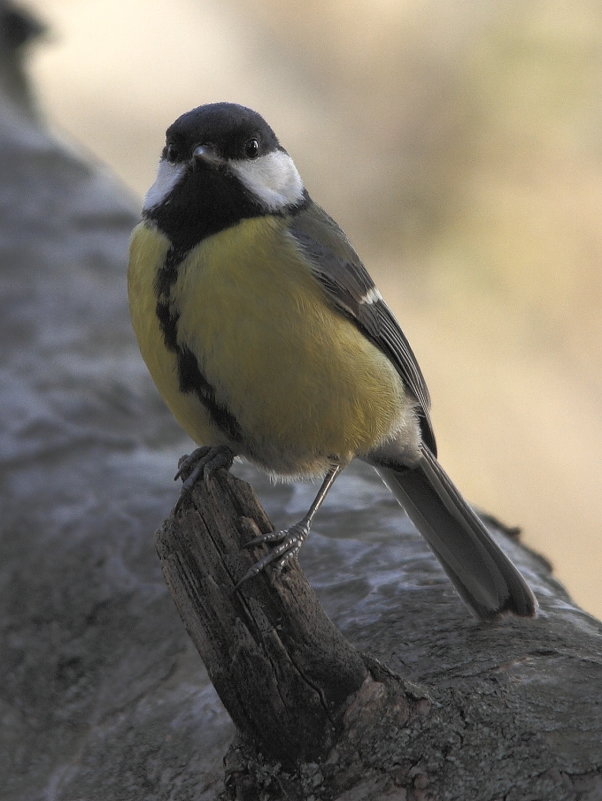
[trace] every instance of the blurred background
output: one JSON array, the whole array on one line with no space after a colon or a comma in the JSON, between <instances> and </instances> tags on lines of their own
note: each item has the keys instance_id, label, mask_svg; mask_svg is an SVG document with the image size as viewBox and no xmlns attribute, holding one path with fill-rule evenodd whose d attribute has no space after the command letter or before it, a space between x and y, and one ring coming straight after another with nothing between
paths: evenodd
<instances>
[{"instance_id":1,"label":"blurred background","mask_svg":"<svg viewBox=\"0 0 602 801\"><path fill-rule=\"evenodd\" d=\"M254 107L268 119L296 162L313 197L342 224L397 315L420 360L433 396L433 417L443 463L470 500L510 524L521 525L525 542L547 555L579 604L602 616L601 562L602 322L600 313L602 238L602 3L597 0L335 0L307 0L303 4L264 0L29 0L26 6L48 25L48 34L33 51L30 66L42 113L60 136L108 165L138 202L153 179L165 128L181 113L206 102L226 99Z\"/></svg>"}]
</instances>

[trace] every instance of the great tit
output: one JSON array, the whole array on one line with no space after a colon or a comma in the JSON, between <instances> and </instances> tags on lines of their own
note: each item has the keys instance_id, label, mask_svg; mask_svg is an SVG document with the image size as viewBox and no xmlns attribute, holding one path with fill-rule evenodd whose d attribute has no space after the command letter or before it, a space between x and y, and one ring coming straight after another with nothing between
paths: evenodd
<instances>
[{"instance_id":1,"label":"great tit","mask_svg":"<svg viewBox=\"0 0 602 801\"><path fill-rule=\"evenodd\" d=\"M191 472L184 489L211 465L231 464L233 456L243 457L279 478L323 478L322 486L307 515L293 527L257 539L276 544L242 579L246 580L272 563L279 568L298 552L309 531L311 520L337 475L355 457L375 467L442 564L461 597L479 618L491 619L507 611L524 617L536 614L536 599L524 579L493 539L438 463L427 386L410 345L349 241L336 222L312 200L292 160L262 116L238 104L214 102L183 114L168 128L156 179L144 199L142 219L132 233L128 277L131 316L141 353L161 394L181 426L200 447L184 466Z\"/></svg>"}]
</instances>

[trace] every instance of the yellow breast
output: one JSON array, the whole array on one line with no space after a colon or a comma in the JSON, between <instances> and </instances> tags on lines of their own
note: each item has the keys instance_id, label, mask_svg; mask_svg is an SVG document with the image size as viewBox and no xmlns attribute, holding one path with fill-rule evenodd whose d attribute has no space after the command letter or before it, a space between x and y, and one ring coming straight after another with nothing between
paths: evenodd
<instances>
[{"instance_id":1,"label":"yellow breast","mask_svg":"<svg viewBox=\"0 0 602 801\"><path fill-rule=\"evenodd\" d=\"M326 295L302 259L293 239L286 235L283 218L263 217L245 221L198 244L179 265L176 279L171 288L172 307L177 311L177 343L193 352L202 373L215 390L216 399L226 407L239 424L243 439L235 444L216 425L196 395L180 391L177 355L166 346L156 313L155 278L169 248L168 239L143 223L134 230L130 252L129 291L132 320L142 353L157 387L183 428L200 444L230 444L235 450L276 473L296 475L323 473L334 459L344 464L356 455L365 454L396 432L410 406L398 375L389 360L358 331L356 327L327 303Z\"/></svg>"}]
</instances>

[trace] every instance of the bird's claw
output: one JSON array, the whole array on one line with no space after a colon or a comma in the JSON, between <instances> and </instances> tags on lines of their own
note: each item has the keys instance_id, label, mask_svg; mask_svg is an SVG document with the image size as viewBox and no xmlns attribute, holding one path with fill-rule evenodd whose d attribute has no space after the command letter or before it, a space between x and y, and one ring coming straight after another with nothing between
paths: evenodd
<instances>
[{"instance_id":1,"label":"bird's claw","mask_svg":"<svg viewBox=\"0 0 602 801\"><path fill-rule=\"evenodd\" d=\"M185 500L189 497L193 487L199 479L221 468L230 469L234 456L231 450L226 446L203 446L196 449L192 454L182 456L178 463L178 470L173 480L182 479L182 485L181 492L174 510L177 513Z\"/></svg>"},{"instance_id":2,"label":"bird's claw","mask_svg":"<svg viewBox=\"0 0 602 801\"><path fill-rule=\"evenodd\" d=\"M297 557L302 546L309 533L309 527L306 523L302 522L296 524L285 530L270 532L256 537L245 543L245 547L250 547L264 543L278 543L269 552L254 563L246 572L236 585L236 589L240 588L242 584L261 573L267 566L272 565L275 573L280 573L291 560Z\"/></svg>"}]
</instances>

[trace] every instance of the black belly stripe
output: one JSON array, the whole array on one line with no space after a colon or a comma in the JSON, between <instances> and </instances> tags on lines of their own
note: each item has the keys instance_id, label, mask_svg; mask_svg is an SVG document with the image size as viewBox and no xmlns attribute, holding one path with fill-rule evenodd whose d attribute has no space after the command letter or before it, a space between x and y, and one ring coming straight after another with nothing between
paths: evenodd
<instances>
[{"instance_id":1,"label":"black belly stripe","mask_svg":"<svg viewBox=\"0 0 602 801\"><path fill-rule=\"evenodd\" d=\"M196 357L187 347L179 347L177 353L180 388L183 392L194 392L209 412L215 424L233 440L238 442L242 440L242 430L236 418L225 405L219 403L215 397L215 390L200 370Z\"/></svg>"},{"instance_id":2,"label":"black belly stripe","mask_svg":"<svg viewBox=\"0 0 602 801\"><path fill-rule=\"evenodd\" d=\"M177 341L177 325L179 317L178 312L172 309L171 290L178 277L178 267L185 257L188 251L171 246L167 252L163 265L158 271L154 283L155 294L157 298L156 311L166 346L170 350L177 353L178 348Z\"/></svg>"},{"instance_id":3,"label":"black belly stripe","mask_svg":"<svg viewBox=\"0 0 602 801\"><path fill-rule=\"evenodd\" d=\"M236 418L225 405L216 400L214 388L203 374L195 356L189 348L178 344L177 337L179 314L172 302L171 291L178 275L178 267L187 255L187 250L172 247L167 252L164 263L158 272L155 281L155 292L157 297L156 312L166 347L176 355L180 390L185 393L194 393L205 407L216 425L234 441L242 441L242 430Z\"/></svg>"}]
</instances>

